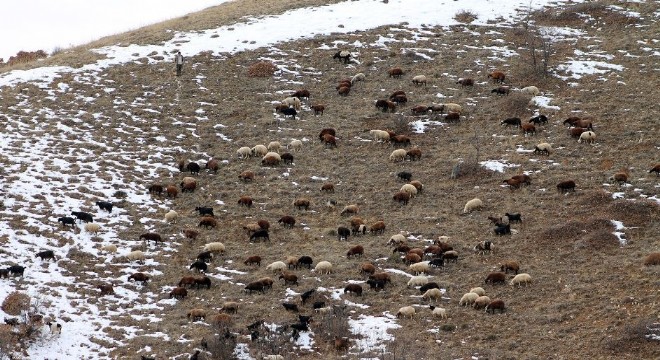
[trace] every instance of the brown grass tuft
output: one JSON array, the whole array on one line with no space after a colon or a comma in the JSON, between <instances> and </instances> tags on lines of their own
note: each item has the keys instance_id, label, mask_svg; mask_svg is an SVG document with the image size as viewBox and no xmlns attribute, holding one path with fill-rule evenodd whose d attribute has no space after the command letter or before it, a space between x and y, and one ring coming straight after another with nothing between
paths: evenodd
<instances>
[{"instance_id":1,"label":"brown grass tuft","mask_svg":"<svg viewBox=\"0 0 660 360\"><path fill-rule=\"evenodd\" d=\"M272 63L267 61L262 61L252 64L248 69L248 75L252 77L269 77L273 75L278 68Z\"/></svg>"},{"instance_id":2,"label":"brown grass tuft","mask_svg":"<svg viewBox=\"0 0 660 360\"><path fill-rule=\"evenodd\" d=\"M477 19L477 15L474 13L468 10L462 10L455 14L454 19L455 20L461 23L465 23L468 24Z\"/></svg>"},{"instance_id":3,"label":"brown grass tuft","mask_svg":"<svg viewBox=\"0 0 660 360\"><path fill-rule=\"evenodd\" d=\"M45 58L48 56L42 49L37 51L28 52L24 51L20 51L14 56L10 57L6 63L0 59L0 66L15 66L13 65L28 63L40 59Z\"/></svg>"},{"instance_id":4,"label":"brown grass tuft","mask_svg":"<svg viewBox=\"0 0 660 360\"><path fill-rule=\"evenodd\" d=\"M1 307L7 314L16 316L20 315L22 311L27 311L30 307L30 296L26 294L18 292L13 292L7 296L3 302Z\"/></svg>"},{"instance_id":5,"label":"brown grass tuft","mask_svg":"<svg viewBox=\"0 0 660 360\"><path fill-rule=\"evenodd\" d=\"M651 221L657 220L660 214L660 206L656 203L652 201L639 199L633 201L622 199L613 201L607 209L610 216L618 220L623 221L626 226L640 226L646 224Z\"/></svg>"}]
</instances>

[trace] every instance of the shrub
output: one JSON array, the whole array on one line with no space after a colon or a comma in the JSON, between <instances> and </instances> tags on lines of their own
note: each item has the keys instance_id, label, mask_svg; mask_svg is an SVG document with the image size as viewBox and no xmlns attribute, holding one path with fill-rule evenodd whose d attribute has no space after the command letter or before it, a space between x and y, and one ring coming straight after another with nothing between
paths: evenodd
<instances>
[{"instance_id":1,"label":"shrub","mask_svg":"<svg viewBox=\"0 0 660 360\"><path fill-rule=\"evenodd\" d=\"M248 69L248 75L252 77L268 77L273 75L278 68L272 63L268 61L262 61L251 65Z\"/></svg>"},{"instance_id":2,"label":"shrub","mask_svg":"<svg viewBox=\"0 0 660 360\"><path fill-rule=\"evenodd\" d=\"M474 13L468 10L462 10L455 14L454 19L455 20L461 23L470 23L475 20L477 19L477 15Z\"/></svg>"},{"instance_id":3,"label":"shrub","mask_svg":"<svg viewBox=\"0 0 660 360\"><path fill-rule=\"evenodd\" d=\"M18 292L13 292L7 296L3 302L1 307L7 314L16 316L21 315L21 312L29 310L30 306L30 297L26 294Z\"/></svg>"}]
</instances>

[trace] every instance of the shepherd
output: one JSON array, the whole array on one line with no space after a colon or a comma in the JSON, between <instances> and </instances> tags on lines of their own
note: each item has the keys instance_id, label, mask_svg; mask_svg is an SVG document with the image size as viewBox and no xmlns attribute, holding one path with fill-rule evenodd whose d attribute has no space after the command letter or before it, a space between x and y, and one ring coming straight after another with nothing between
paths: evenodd
<instances>
[{"instance_id":1,"label":"shepherd","mask_svg":"<svg viewBox=\"0 0 660 360\"><path fill-rule=\"evenodd\" d=\"M177 53L175 56L176 72L176 76L180 76L181 75L182 67L184 62L184 58L180 52L181 51L177 51Z\"/></svg>"}]
</instances>

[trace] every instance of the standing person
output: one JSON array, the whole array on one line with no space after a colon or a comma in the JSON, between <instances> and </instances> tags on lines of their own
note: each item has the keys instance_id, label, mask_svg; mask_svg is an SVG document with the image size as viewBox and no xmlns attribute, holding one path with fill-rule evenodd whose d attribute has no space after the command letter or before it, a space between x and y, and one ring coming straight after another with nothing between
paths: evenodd
<instances>
[{"instance_id":1,"label":"standing person","mask_svg":"<svg viewBox=\"0 0 660 360\"><path fill-rule=\"evenodd\" d=\"M177 53L175 56L176 72L176 76L180 76L181 74L184 58L181 54L180 51L177 51Z\"/></svg>"}]
</instances>

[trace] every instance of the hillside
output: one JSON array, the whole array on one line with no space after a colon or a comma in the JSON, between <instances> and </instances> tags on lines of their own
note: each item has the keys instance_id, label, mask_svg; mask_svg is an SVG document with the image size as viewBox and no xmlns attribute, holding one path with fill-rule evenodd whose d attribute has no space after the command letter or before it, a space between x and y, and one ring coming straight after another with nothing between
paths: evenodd
<instances>
[{"instance_id":1,"label":"hillside","mask_svg":"<svg viewBox=\"0 0 660 360\"><path fill-rule=\"evenodd\" d=\"M658 9L647 2L552 3L544 10L487 18L488 11L432 5L418 27L404 10L391 12L408 21L343 32L347 27L373 24L356 15L325 34L313 26L354 14L389 21L388 15L368 9L398 9L399 3L316 1L264 2L241 0L131 33L110 37L0 75L0 117L4 126L1 155L3 184L0 229L0 269L19 264L26 267L24 277L0 278L0 302L17 290L32 298L28 312L62 324L62 335L52 335L44 325L19 342L17 333L31 328L0 325L0 358L39 359L135 359L143 355L163 359L187 359L197 348L204 359L260 359L268 353L303 359L647 359L660 358L659 266L644 266L645 256L660 249L659 177L648 171L659 162ZM410 247L424 248L443 235L460 257L427 275L444 291L438 306L447 309L448 319L434 318L419 290L406 285L412 274L388 242L392 234L404 233ZM191 288L183 301L168 296L190 269L205 243L221 241L227 249L209 263L210 289ZM304 142L293 163L262 167L261 157L238 158L237 149L277 141L285 145L296 139ZM300 285L286 285L266 265L304 255L333 263L333 273L323 274L304 268L292 269ZM374 141L370 129L390 130L408 137L423 154L419 161L390 162L393 145ZM484 278L507 260L516 260L534 281L527 288L504 285L484 284ZM367 225L383 220L385 232L337 239L337 227L349 227L350 217L339 213L348 204L357 204ZM478 285L506 304L506 312L493 314L458 305L462 295ZM590 117L598 139L592 144L578 143L563 123L570 116ZM455 102L464 108L459 122L451 124L435 113L412 114L413 106ZM295 120L274 111L275 105L302 87L311 93ZM359 266L367 260L392 277L392 283L379 293L368 288ZM396 177L403 170L425 186L406 206L391 199L405 182ZM173 198L148 193L149 185L179 185L187 175L196 178L197 188ZM97 235L86 231L82 222L66 228L58 220L74 211L90 212L102 229ZM506 213L521 213L523 223L512 223L513 235L496 236L488 216L501 217ZM550 121L536 126L537 134L524 136L518 128L499 125L505 118L518 117L525 123L539 113ZM297 314L284 310L282 302L297 303L301 314L314 316L309 329L291 338ZM392 113L379 111L373 103L403 89L409 99ZM252 241L243 226L261 219L270 221L269 241ZM309 27L309 35L278 42L267 30ZM214 230L198 227L198 206L213 207L218 225ZM228 327L212 323L226 301L240 304ZM265 294L244 292L245 285L267 275L276 282ZM540 62L543 44L549 44L547 72L531 66L530 46L536 46ZM498 85L486 76L495 69L505 72L510 95L491 93ZM299 295L314 288L312 299L335 307L328 313L317 313ZM358 73L366 74L344 97L337 94L337 83ZM516 174L529 174L532 185L510 190L502 181ZM337 148L324 146L317 138L322 128L336 128ZM182 76L175 76L172 55L178 47L187 57ZM249 76L259 61L276 65L272 76ZM145 232L159 233L165 241L154 246L138 239ZM577 182L576 192L558 193L555 185L569 179ZM465 202L478 196L484 208L464 215ZM493 252L479 255L472 248L485 239L493 242ZM197 307L209 313L205 320L191 322L185 315ZM411 305L417 310L413 319L395 317L399 307ZM180 161L202 165L199 175L178 170ZM145 263L131 262L124 256L135 249L146 253ZM151 276L144 287L127 279L137 271ZM554 150L547 156L533 153L535 145L547 141ZM358 244L365 248L363 258L346 258L346 251ZM303 23L289 11L315 5ZM362 297L343 293L350 282L362 285ZM332 57L341 48L352 52L348 65ZM247 326L264 319L258 338L252 340ZM346 352L334 349L335 336L351 340ZM535 84L543 93L533 97L517 90ZM623 185L610 179L622 168L630 175ZM277 223L286 214L297 219L291 230ZM34 258L42 250L53 250L56 262ZM309 210L296 209L292 203L302 197L311 201ZM113 284L115 294L100 296L99 284ZM209 159L220 160L217 174L203 168ZM243 264L253 254L262 257L261 267ZM253 197L252 207L239 206L238 199L245 195ZM102 211L95 202L112 201L113 212ZM196 240L184 238L184 228L201 232ZM175 224L163 220L170 209L179 213ZM460 87L458 78L474 78L474 87ZM412 84L413 75L426 75L427 85ZM402 78L388 77L388 69L403 68ZM238 178L243 171L255 172L251 183ZM324 114L314 115L312 104L325 104ZM100 250L110 243L120 248L116 254ZM334 183L335 193L319 191L325 183ZM5 319L16 316L3 307L0 313ZM258 21L244 16L273 15Z\"/></svg>"}]
</instances>

